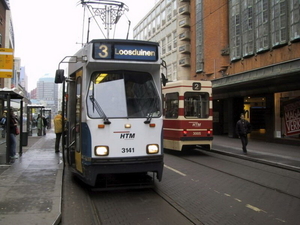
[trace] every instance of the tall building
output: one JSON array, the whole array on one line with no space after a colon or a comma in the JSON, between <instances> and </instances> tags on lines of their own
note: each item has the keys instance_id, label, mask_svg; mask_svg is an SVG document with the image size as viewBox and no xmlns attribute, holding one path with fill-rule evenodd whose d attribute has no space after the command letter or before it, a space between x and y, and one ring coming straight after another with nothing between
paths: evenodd
<instances>
[{"instance_id":1,"label":"tall building","mask_svg":"<svg viewBox=\"0 0 300 225\"><path fill-rule=\"evenodd\" d=\"M135 26L133 30L133 35L134 39L143 40L149 40L159 42L161 47L161 56L167 63L167 73L166 75L169 81L189 79L190 75L190 19L189 3L178 3L182 1L172 0L164 0L158 2L154 8L150 10L146 17Z\"/></svg>"},{"instance_id":2,"label":"tall building","mask_svg":"<svg viewBox=\"0 0 300 225\"><path fill-rule=\"evenodd\" d=\"M216 1L206 0L160 0L138 24L134 29L134 38L159 42L162 50L162 56L168 67L168 78L172 81L181 79L204 80L211 80L213 84L214 114L214 134L226 134L231 137L235 137L235 125L240 113L246 113L246 118L251 122L254 130L251 134L251 138L260 138L264 140L299 144L300 138L300 49L300 0L220 0Z\"/></svg>"},{"instance_id":3,"label":"tall building","mask_svg":"<svg viewBox=\"0 0 300 225\"><path fill-rule=\"evenodd\" d=\"M58 106L58 87L54 82L54 77L50 77L47 73L46 75L38 80L37 85L37 89L36 96L37 98L40 102L43 105L47 108L51 108L52 113L55 112L57 112Z\"/></svg>"}]
</instances>

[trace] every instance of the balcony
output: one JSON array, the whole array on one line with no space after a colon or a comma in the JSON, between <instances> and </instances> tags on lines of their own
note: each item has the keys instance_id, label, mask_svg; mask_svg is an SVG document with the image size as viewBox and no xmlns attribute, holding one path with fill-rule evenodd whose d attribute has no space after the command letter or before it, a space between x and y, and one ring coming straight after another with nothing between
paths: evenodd
<instances>
[{"instance_id":1,"label":"balcony","mask_svg":"<svg viewBox=\"0 0 300 225\"><path fill-rule=\"evenodd\" d=\"M181 58L179 61L179 65L183 67L189 67L190 65L190 57L183 57L185 58Z\"/></svg>"},{"instance_id":2,"label":"balcony","mask_svg":"<svg viewBox=\"0 0 300 225\"><path fill-rule=\"evenodd\" d=\"M190 40L190 32L189 31L185 31L179 34L179 40L184 41Z\"/></svg>"},{"instance_id":3,"label":"balcony","mask_svg":"<svg viewBox=\"0 0 300 225\"><path fill-rule=\"evenodd\" d=\"M180 7L179 6L178 13L181 15L189 15L190 13L189 9L189 5L184 5Z\"/></svg>"},{"instance_id":4,"label":"balcony","mask_svg":"<svg viewBox=\"0 0 300 225\"><path fill-rule=\"evenodd\" d=\"M184 28L190 27L189 18L184 18L180 20L179 21L179 27Z\"/></svg>"},{"instance_id":5,"label":"balcony","mask_svg":"<svg viewBox=\"0 0 300 225\"><path fill-rule=\"evenodd\" d=\"M184 54L189 54L190 52L190 45L188 44L183 45L179 46L178 51L179 49L179 53Z\"/></svg>"}]
</instances>

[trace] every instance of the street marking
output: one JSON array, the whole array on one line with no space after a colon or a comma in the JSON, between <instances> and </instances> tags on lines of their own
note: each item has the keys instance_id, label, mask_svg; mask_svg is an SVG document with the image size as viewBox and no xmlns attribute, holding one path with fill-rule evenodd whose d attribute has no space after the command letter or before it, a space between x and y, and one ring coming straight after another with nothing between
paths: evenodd
<instances>
[{"instance_id":1,"label":"street marking","mask_svg":"<svg viewBox=\"0 0 300 225\"><path fill-rule=\"evenodd\" d=\"M174 172L179 174L183 176L185 176L187 175L173 168L166 165L163 166L166 167L168 169L172 170Z\"/></svg>"},{"instance_id":2,"label":"street marking","mask_svg":"<svg viewBox=\"0 0 300 225\"><path fill-rule=\"evenodd\" d=\"M242 202L242 200L235 198L233 199L237 201L239 202Z\"/></svg>"},{"instance_id":3,"label":"street marking","mask_svg":"<svg viewBox=\"0 0 300 225\"><path fill-rule=\"evenodd\" d=\"M269 215L269 217L273 217L276 220L283 223L286 223L286 221L282 219L278 218L275 218L274 215L270 214L262 209L259 208L249 204L247 204L244 206L254 211L259 213L262 212ZM235 198L229 194L225 193L223 193L223 195L229 197L231 197L236 201L240 203L243 201L237 198ZM218 194L222 194L222 192L216 191L218 190L213 190L214 192ZM209 188L210 190L213 188ZM231 206L230 206L231 208L233 207Z\"/></svg>"},{"instance_id":4,"label":"street marking","mask_svg":"<svg viewBox=\"0 0 300 225\"><path fill-rule=\"evenodd\" d=\"M247 204L246 207L253 210L257 212L262 212L267 213L267 212L263 210L249 204Z\"/></svg>"},{"instance_id":5,"label":"street marking","mask_svg":"<svg viewBox=\"0 0 300 225\"><path fill-rule=\"evenodd\" d=\"M274 218L277 220L284 223L287 221L277 218Z\"/></svg>"}]
</instances>

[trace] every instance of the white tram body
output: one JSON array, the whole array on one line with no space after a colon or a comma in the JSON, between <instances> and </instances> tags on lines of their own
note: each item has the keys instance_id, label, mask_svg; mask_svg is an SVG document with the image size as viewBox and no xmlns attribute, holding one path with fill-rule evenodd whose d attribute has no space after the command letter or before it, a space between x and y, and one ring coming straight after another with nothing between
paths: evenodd
<instances>
[{"instance_id":1,"label":"white tram body","mask_svg":"<svg viewBox=\"0 0 300 225\"><path fill-rule=\"evenodd\" d=\"M163 127L164 133L163 143L165 149L180 151L194 147L200 146L209 149L211 149L213 137L213 120L212 97L212 85L211 81L180 80L182 81L169 82L163 89L164 103L164 123Z\"/></svg>"},{"instance_id":2,"label":"white tram body","mask_svg":"<svg viewBox=\"0 0 300 225\"><path fill-rule=\"evenodd\" d=\"M74 171L82 180L90 185L94 186L98 175L130 173L141 173L154 172L160 182L162 178L163 166L162 128L163 124L161 81L160 75L161 60L158 53L159 49L158 43L152 42L128 40L98 39L88 43L70 59L68 69L66 102L67 132L66 146L68 160Z\"/></svg>"}]
</instances>

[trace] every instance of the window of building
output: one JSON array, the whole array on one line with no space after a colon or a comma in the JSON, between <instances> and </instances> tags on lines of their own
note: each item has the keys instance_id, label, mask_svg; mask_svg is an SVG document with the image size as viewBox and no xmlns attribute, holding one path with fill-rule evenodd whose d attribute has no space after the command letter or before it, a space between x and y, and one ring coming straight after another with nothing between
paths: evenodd
<instances>
[{"instance_id":1,"label":"window of building","mask_svg":"<svg viewBox=\"0 0 300 225\"><path fill-rule=\"evenodd\" d=\"M156 31L156 19L153 19L152 24L152 33L154 34Z\"/></svg>"},{"instance_id":2,"label":"window of building","mask_svg":"<svg viewBox=\"0 0 300 225\"><path fill-rule=\"evenodd\" d=\"M170 64L171 65L167 65L167 78L170 82L172 79L172 65Z\"/></svg>"},{"instance_id":3,"label":"window of building","mask_svg":"<svg viewBox=\"0 0 300 225\"><path fill-rule=\"evenodd\" d=\"M167 22L171 21L172 19L172 8L170 4L169 7L168 5L166 9L167 17Z\"/></svg>"},{"instance_id":4,"label":"window of building","mask_svg":"<svg viewBox=\"0 0 300 225\"><path fill-rule=\"evenodd\" d=\"M177 1L175 0L173 0L172 7L173 5L173 16L174 18L177 14Z\"/></svg>"},{"instance_id":5,"label":"window of building","mask_svg":"<svg viewBox=\"0 0 300 225\"><path fill-rule=\"evenodd\" d=\"M172 77L172 81L176 81L177 79L177 64L178 63L174 62L172 67L173 69Z\"/></svg>"},{"instance_id":6,"label":"window of building","mask_svg":"<svg viewBox=\"0 0 300 225\"><path fill-rule=\"evenodd\" d=\"M162 26L164 26L166 22L166 13L165 9L164 9L161 14Z\"/></svg>"},{"instance_id":7,"label":"window of building","mask_svg":"<svg viewBox=\"0 0 300 225\"><path fill-rule=\"evenodd\" d=\"M272 0L271 3L271 13L272 11L271 18L271 32L272 46L276 46L284 44L286 44L288 39L287 34L288 34L287 29L287 4L286 0Z\"/></svg>"},{"instance_id":8,"label":"window of building","mask_svg":"<svg viewBox=\"0 0 300 225\"><path fill-rule=\"evenodd\" d=\"M269 18L269 12L268 0L254 0L256 1L255 5L256 11L256 22L255 26L256 32L256 52L260 52L263 51L268 50L270 45L269 42L270 37L269 36L269 23L270 25Z\"/></svg>"},{"instance_id":9,"label":"window of building","mask_svg":"<svg viewBox=\"0 0 300 225\"><path fill-rule=\"evenodd\" d=\"M241 4L239 0L231 0L230 3L229 10L230 8L230 20L229 24L230 28L230 57L232 61L236 60L241 58L241 21L240 8L240 4Z\"/></svg>"},{"instance_id":10,"label":"window of building","mask_svg":"<svg viewBox=\"0 0 300 225\"><path fill-rule=\"evenodd\" d=\"M164 37L162 40L162 55L166 54L166 40Z\"/></svg>"},{"instance_id":11,"label":"window of building","mask_svg":"<svg viewBox=\"0 0 300 225\"><path fill-rule=\"evenodd\" d=\"M202 64L203 58L203 35L202 37L203 31L203 25L202 21L203 9L203 1L201 0L196 0L196 72L202 72L203 70L203 62Z\"/></svg>"},{"instance_id":12,"label":"window of building","mask_svg":"<svg viewBox=\"0 0 300 225\"><path fill-rule=\"evenodd\" d=\"M253 8L253 0L243 0L242 3L242 22L243 36L242 34L243 40L243 52L243 57L244 57L255 54L254 53L254 27Z\"/></svg>"},{"instance_id":13,"label":"window of building","mask_svg":"<svg viewBox=\"0 0 300 225\"><path fill-rule=\"evenodd\" d=\"M148 37L152 36L151 35L151 21L148 25Z\"/></svg>"},{"instance_id":14,"label":"window of building","mask_svg":"<svg viewBox=\"0 0 300 225\"><path fill-rule=\"evenodd\" d=\"M167 51L170 52L171 52L172 48L172 35L171 34L167 36Z\"/></svg>"},{"instance_id":15,"label":"window of building","mask_svg":"<svg viewBox=\"0 0 300 225\"><path fill-rule=\"evenodd\" d=\"M177 47L177 32L175 31L173 31L173 48L176 49Z\"/></svg>"},{"instance_id":16,"label":"window of building","mask_svg":"<svg viewBox=\"0 0 300 225\"><path fill-rule=\"evenodd\" d=\"M157 29L160 29L161 23L161 19L160 15L157 15L156 22L157 20L156 25L157 23Z\"/></svg>"},{"instance_id":17,"label":"window of building","mask_svg":"<svg viewBox=\"0 0 300 225\"><path fill-rule=\"evenodd\" d=\"M300 37L300 2L297 0L291 0L290 3L290 24L291 22L290 35L292 41L293 41L298 39L299 41Z\"/></svg>"}]
</instances>

